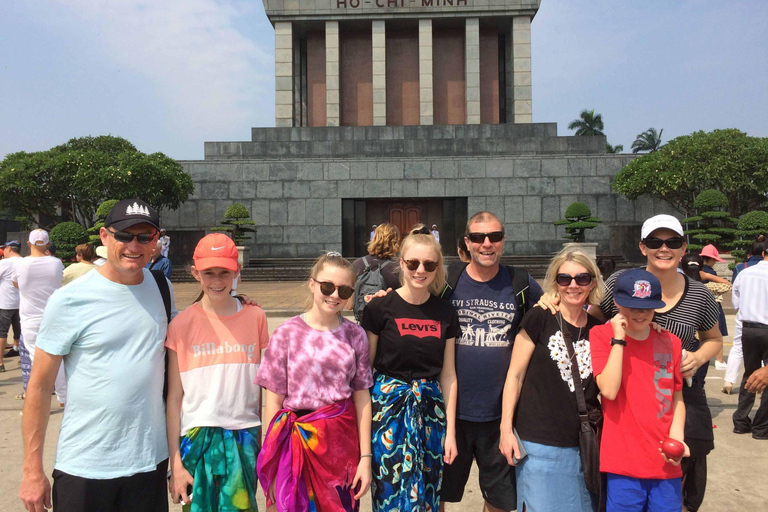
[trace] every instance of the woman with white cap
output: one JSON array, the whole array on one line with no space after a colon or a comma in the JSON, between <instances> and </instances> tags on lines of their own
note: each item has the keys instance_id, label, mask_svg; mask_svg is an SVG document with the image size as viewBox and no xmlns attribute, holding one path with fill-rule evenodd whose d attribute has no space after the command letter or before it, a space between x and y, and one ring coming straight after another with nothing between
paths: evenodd
<instances>
[{"instance_id":1,"label":"woman with white cap","mask_svg":"<svg viewBox=\"0 0 768 512\"><path fill-rule=\"evenodd\" d=\"M669 215L657 215L646 220L642 227L639 248L647 260L646 269L659 280L662 290L662 299L666 305L663 309L656 310L653 321L681 339L683 348L686 352L682 365L683 376L691 382L691 386L684 386L683 396L686 407L685 442L690 448L691 456L683 460L683 499L684 510L697 511L703 500L706 483L706 456L714 447L714 439L711 414L707 404L704 383L709 361L714 358L722 347L722 335L718 327L719 307L712 294L703 284L695 281L677 271L678 264L687 247L682 226L676 218ZM613 300L613 288L620 272L616 272L605 281L605 297L599 307L590 306L589 313L604 321L614 317L618 312ZM543 299L539 305L555 310L551 304L558 301L550 296Z\"/></svg>"}]
</instances>

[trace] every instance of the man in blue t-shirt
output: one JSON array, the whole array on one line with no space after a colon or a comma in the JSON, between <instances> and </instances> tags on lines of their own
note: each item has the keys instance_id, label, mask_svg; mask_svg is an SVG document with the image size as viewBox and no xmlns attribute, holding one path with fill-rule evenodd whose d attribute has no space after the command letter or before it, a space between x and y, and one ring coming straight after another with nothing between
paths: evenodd
<instances>
[{"instance_id":1,"label":"man in blue t-shirt","mask_svg":"<svg viewBox=\"0 0 768 512\"><path fill-rule=\"evenodd\" d=\"M456 432L458 455L453 464L445 466L441 498L443 502L460 502L469 476L473 459L478 463L480 487L485 501L485 511L507 511L516 509L516 484L514 467L509 465L499 449L502 392L510 360L513 342L524 312L519 310L512 275L507 267L499 265L505 242L504 228L498 217L490 212L483 211L476 214L468 221L465 238L472 260L462 272L450 296L451 301L458 314L462 332L462 337L456 340L456 369L458 385L457 419ZM542 294L540 286L528 275L526 289L516 290L526 294L526 310L536 304Z\"/></svg>"},{"instance_id":2,"label":"man in blue t-shirt","mask_svg":"<svg viewBox=\"0 0 768 512\"><path fill-rule=\"evenodd\" d=\"M53 504L57 512L81 512L85 510L108 510L118 512L167 512L166 472L168 455L163 398L165 340L168 318L165 301L159 285L168 284L168 307L173 311L171 283L155 280L149 270L144 269L159 235L159 217L156 211L139 199L118 201L100 229L101 240L108 252L106 264L53 293L46 306L37 340L37 348L23 413L24 465L20 496L27 510L41 512ZM43 467L43 450L46 427L50 413L50 394L63 359L68 387L68 396L58 442L52 490Z\"/></svg>"}]
</instances>

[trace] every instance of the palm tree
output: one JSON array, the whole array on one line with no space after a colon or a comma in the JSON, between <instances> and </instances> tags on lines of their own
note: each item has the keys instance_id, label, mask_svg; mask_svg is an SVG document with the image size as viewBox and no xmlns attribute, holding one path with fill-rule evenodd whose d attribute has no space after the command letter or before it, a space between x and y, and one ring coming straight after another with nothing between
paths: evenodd
<instances>
[{"instance_id":1,"label":"palm tree","mask_svg":"<svg viewBox=\"0 0 768 512\"><path fill-rule=\"evenodd\" d=\"M638 135L636 139L632 144L632 152L637 153L643 151L647 151L651 153L657 151L662 146L661 141L662 129L657 133L656 128L649 128L648 130Z\"/></svg>"},{"instance_id":2,"label":"palm tree","mask_svg":"<svg viewBox=\"0 0 768 512\"><path fill-rule=\"evenodd\" d=\"M623 152L624 148L623 145L620 144L613 146L608 143L606 143L606 149L607 153L616 154L614 153L619 153Z\"/></svg>"},{"instance_id":3,"label":"palm tree","mask_svg":"<svg viewBox=\"0 0 768 512\"><path fill-rule=\"evenodd\" d=\"M595 115L594 109L590 111L584 109L580 114L580 118L572 121L567 128L571 130L575 129L576 131L575 135L580 136L589 136L604 135L603 130L604 126L601 114Z\"/></svg>"}]
</instances>

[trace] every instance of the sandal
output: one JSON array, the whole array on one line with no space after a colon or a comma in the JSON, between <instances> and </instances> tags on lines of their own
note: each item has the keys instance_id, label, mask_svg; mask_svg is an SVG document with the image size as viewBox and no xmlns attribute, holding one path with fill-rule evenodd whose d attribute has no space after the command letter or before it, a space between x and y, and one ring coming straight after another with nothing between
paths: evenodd
<instances>
[{"instance_id":1,"label":"sandal","mask_svg":"<svg viewBox=\"0 0 768 512\"><path fill-rule=\"evenodd\" d=\"M20 400L24 400L26 395L24 392L20 393L21 394L16 395L15 399Z\"/></svg>"}]
</instances>

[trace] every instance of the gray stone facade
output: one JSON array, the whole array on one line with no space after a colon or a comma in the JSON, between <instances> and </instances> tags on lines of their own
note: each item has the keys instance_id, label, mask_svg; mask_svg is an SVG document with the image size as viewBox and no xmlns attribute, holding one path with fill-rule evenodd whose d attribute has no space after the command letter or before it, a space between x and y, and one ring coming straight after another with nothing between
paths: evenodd
<instances>
[{"instance_id":1,"label":"gray stone facade","mask_svg":"<svg viewBox=\"0 0 768 512\"><path fill-rule=\"evenodd\" d=\"M177 211L162 211L162 224L169 230L206 230L220 223L228 206L237 201L248 207L259 229L251 253L253 257L313 257L323 250L340 250L342 241L341 199L422 198L465 197L470 215L480 210L491 210L501 218L507 230L507 251L514 254L542 254L560 250L564 230L553 225L573 201L584 201L605 223L587 233L587 240L598 242L598 254L626 254L635 245L641 222L653 214L671 211L665 204L649 200L627 201L610 190L611 180L634 156L604 154L605 137L557 137L554 124L514 125L254 129L252 142L206 143L206 160L181 162L196 184L194 195ZM403 143L422 143L404 151Z\"/></svg>"}]
</instances>

